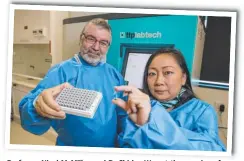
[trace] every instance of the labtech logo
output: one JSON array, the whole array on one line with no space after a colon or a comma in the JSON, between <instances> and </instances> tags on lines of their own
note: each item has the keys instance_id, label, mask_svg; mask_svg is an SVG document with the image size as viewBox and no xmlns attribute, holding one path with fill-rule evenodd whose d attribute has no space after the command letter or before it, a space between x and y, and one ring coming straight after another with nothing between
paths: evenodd
<instances>
[{"instance_id":1,"label":"labtech logo","mask_svg":"<svg viewBox=\"0 0 244 161\"><path fill-rule=\"evenodd\" d=\"M120 38L127 38L131 39L138 38L150 38L154 39L161 38L162 36L161 32L157 31L158 32L120 32Z\"/></svg>"}]
</instances>

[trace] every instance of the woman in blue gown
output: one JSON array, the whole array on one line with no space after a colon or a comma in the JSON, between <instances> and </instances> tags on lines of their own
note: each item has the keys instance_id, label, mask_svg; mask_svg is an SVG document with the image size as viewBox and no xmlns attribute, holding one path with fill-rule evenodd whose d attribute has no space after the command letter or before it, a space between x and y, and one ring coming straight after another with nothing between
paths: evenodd
<instances>
[{"instance_id":1,"label":"woman in blue gown","mask_svg":"<svg viewBox=\"0 0 244 161\"><path fill-rule=\"evenodd\" d=\"M178 150L193 150L216 151L227 151L224 145L221 141L218 135L218 124L216 112L211 105L197 98L196 97L193 92L190 80L190 74L183 56L179 50L169 48L165 48L159 50L148 59L144 74L144 90L142 91L132 86L116 86L114 90L129 93L127 102L118 98L113 100L113 103L119 106L129 114L123 121L122 130L118 137L118 144L120 147L131 148L163 149Z\"/></svg>"}]
</instances>

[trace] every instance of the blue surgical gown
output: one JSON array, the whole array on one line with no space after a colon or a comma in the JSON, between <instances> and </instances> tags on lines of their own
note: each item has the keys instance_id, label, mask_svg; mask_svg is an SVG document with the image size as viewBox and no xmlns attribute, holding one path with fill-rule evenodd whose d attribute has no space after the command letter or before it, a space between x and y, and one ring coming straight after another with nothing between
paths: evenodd
<instances>
[{"instance_id":1,"label":"blue surgical gown","mask_svg":"<svg viewBox=\"0 0 244 161\"><path fill-rule=\"evenodd\" d=\"M79 55L80 65L74 57L55 66L50 69L43 80L38 84L36 88L23 98L19 104L19 108L22 128L36 135L41 135L47 131L51 126L58 134L56 145L65 146L78 146L101 147L114 147L117 137L117 113L116 107L112 102L114 90L114 86L123 85L123 78L119 72L112 66L106 63L100 63L96 66L92 66L87 63ZM37 113L33 105L34 99L45 89L53 87L63 83L68 82L73 86L78 88L94 90L101 92L103 95L101 102L93 118L92 119L68 114L66 114L66 118L63 120L44 118Z\"/></svg>"},{"instance_id":2,"label":"blue surgical gown","mask_svg":"<svg viewBox=\"0 0 244 161\"><path fill-rule=\"evenodd\" d=\"M227 151L224 145L219 138L218 133L217 115L213 107L210 105L196 98L193 98L184 104L173 110L171 112L167 112L160 103L154 100L151 101L152 108L151 112L149 116L149 121L145 124L141 126L136 125L128 118L124 118L123 131L119 134L118 139L118 143L120 147L129 148L161 149L180 150L188 150L221 151Z\"/></svg>"}]
</instances>

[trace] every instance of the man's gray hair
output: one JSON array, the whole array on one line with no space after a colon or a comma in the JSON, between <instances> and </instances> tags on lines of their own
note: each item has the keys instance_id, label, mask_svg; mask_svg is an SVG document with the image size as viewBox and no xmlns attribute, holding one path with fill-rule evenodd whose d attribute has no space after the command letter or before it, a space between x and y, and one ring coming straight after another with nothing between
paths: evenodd
<instances>
[{"instance_id":1,"label":"man's gray hair","mask_svg":"<svg viewBox=\"0 0 244 161\"><path fill-rule=\"evenodd\" d=\"M101 18L97 18L90 20L84 27L81 33L80 37L80 39L83 33L84 33L86 28L88 25L89 24L93 24L102 28L105 29L111 33L112 33L111 27L110 26L106 20Z\"/></svg>"}]
</instances>

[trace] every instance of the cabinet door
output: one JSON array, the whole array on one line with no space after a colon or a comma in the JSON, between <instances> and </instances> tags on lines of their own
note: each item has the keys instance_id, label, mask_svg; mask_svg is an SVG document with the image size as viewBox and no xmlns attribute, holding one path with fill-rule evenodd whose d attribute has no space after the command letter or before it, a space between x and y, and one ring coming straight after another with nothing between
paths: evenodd
<instances>
[{"instance_id":1,"label":"cabinet door","mask_svg":"<svg viewBox=\"0 0 244 161\"><path fill-rule=\"evenodd\" d=\"M50 19L50 15L49 11L28 10L15 10L14 23L14 43L39 43L49 43L49 33ZM36 35L32 32L35 30L38 30L36 29L45 29L45 36L33 36Z\"/></svg>"},{"instance_id":2,"label":"cabinet door","mask_svg":"<svg viewBox=\"0 0 244 161\"><path fill-rule=\"evenodd\" d=\"M27 25L27 20L26 13L28 13L22 10L15 10L14 21L14 43L27 42L28 42L28 37L32 36L29 34L31 34L29 28L25 29L25 25Z\"/></svg>"},{"instance_id":3,"label":"cabinet door","mask_svg":"<svg viewBox=\"0 0 244 161\"><path fill-rule=\"evenodd\" d=\"M28 94L28 93L31 89L30 88L26 88L22 86L18 85L14 85L14 87L12 89L13 108L13 112L15 117L19 117L19 107L18 107L20 102L24 96Z\"/></svg>"}]
</instances>

